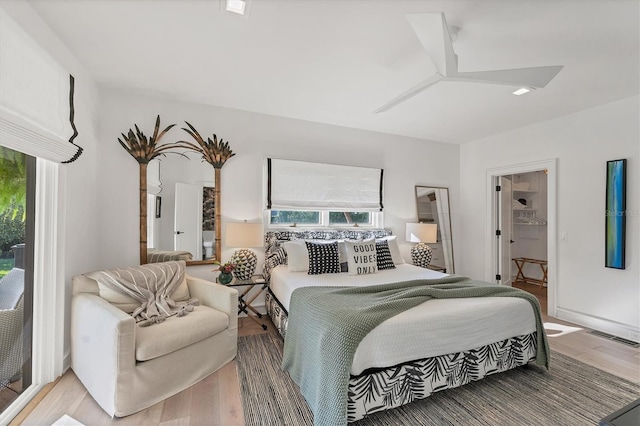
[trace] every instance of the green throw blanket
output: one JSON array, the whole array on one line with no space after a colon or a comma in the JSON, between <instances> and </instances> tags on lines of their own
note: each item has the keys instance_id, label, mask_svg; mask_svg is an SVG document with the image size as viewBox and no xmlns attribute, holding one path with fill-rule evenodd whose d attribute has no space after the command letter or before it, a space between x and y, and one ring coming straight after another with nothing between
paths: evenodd
<instances>
[{"instance_id":1,"label":"green throw blanket","mask_svg":"<svg viewBox=\"0 0 640 426\"><path fill-rule=\"evenodd\" d=\"M458 276L451 276L440 279L426 279L363 287L303 287L293 291L290 303L288 327L285 340L282 367L298 385L313 413L315 425L336 426L347 424L346 413L348 384L350 371L356 349L364 337L377 326L389 318L433 298L506 297L517 297L529 301L535 314L537 333L537 364L549 367L549 350L542 322L539 303L535 296L515 288L495 285Z\"/></svg>"}]
</instances>

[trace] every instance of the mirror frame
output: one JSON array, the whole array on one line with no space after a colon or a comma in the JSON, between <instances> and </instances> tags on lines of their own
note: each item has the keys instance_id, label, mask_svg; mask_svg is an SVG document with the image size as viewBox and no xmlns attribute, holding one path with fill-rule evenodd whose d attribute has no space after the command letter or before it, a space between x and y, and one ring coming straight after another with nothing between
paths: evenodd
<instances>
[{"instance_id":1,"label":"mirror frame","mask_svg":"<svg viewBox=\"0 0 640 426\"><path fill-rule=\"evenodd\" d=\"M416 210L418 222L420 222L420 215L418 205L418 188L447 189L447 212L449 216L449 227L451 258L451 270L447 269L446 273L451 274L455 274L455 262L454 257L453 238L452 234L451 211L451 207L449 189L448 187L444 187L428 185L414 185L414 194L416 205ZM443 243L442 239L438 242ZM446 268L446 262L445 265Z\"/></svg>"}]
</instances>

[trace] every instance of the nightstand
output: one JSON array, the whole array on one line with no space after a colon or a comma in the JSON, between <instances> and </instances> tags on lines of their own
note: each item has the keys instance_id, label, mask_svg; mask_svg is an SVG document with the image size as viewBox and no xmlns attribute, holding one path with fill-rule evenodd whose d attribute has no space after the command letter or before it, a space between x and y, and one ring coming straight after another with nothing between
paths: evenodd
<instances>
[{"instance_id":1,"label":"nightstand","mask_svg":"<svg viewBox=\"0 0 640 426\"><path fill-rule=\"evenodd\" d=\"M268 284L264 278L260 273L259 275L255 275L249 280L244 281L235 279L229 284L226 285L229 287L233 287L248 286L243 292L239 294L238 303L238 314L245 313L250 318L255 321L266 331L267 326L258 320L262 318L262 314L255 309L252 305L253 301L268 288Z\"/></svg>"}]
</instances>

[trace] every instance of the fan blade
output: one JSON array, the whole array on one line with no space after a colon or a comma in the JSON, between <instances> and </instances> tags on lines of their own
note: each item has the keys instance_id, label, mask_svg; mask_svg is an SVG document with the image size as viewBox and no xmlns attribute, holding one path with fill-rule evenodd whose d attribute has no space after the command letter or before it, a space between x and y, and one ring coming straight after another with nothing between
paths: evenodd
<instances>
[{"instance_id":1,"label":"fan blade","mask_svg":"<svg viewBox=\"0 0 640 426\"><path fill-rule=\"evenodd\" d=\"M403 102L416 95L443 79L445 77L438 73L436 74L418 84L390 101L381 107L374 111L374 114L387 111L396 105Z\"/></svg>"},{"instance_id":2,"label":"fan blade","mask_svg":"<svg viewBox=\"0 0 640 426\"><path fill-rule=\"evenodd\" d=\"M471 72L460 72L446 77L446 80L453 81L475 82L504 85L529 87L536 88L543 88L559 73L563 66L545 66L539 67L514 69Z\"/></svg>"},{"instance_id":3,"label":"fan blade","mask_svg":"<svg viewBox=\"0 0 640 426\"><path fill-rule=\"evenodd\" d=\"M455 56L447 23L445 18L444 13L423 13L421 14L410 14L406 16L409 22L416 34L420 42L440 74L447 76L453 73L457 72L457 61Z\"/></svg>"}]
</instances>

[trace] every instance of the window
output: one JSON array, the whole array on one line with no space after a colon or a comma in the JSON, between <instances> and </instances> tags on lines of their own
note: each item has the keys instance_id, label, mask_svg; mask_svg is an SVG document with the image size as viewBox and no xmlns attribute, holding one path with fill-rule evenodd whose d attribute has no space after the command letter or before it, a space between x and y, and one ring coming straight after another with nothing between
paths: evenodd
<instances>
[{"instance_id":1,"label":"window","mask_svg":"<svg viewBox=\"0 0 640 426\"><path fill-rule=\"evenodd\" d=\"M345 226L382 227L383 214L383 170L368 168L274 159L267 158L265 162L265 218L270 226L329 226L334 227Z\"/></svg>"},{"instance_id":2,"label":"window","mask_svg":"<svg viewBox=\"0 0 640 426\"><path fill-rule=\"evenodd\" d=\"M308 226L312 227L325 226L338 227L343 226L347 227L351 226L368 227L382 227L382 212L340 212L323 210L311 211L277 210L268 210L268 223L272 226Z\"/></svg>"},{"instance_id":3,"label":"window","mask_svg":"<svg viewBox=\"0 0 640 426\"><path fill-rule=\"evenodd\" d=\"M371 214L368 212L329 212L329 224L332 225L350 224L367 225L371 225Z\"/></svg>"},{"instance_id":4,"label":"window","mask_svg":"<svg viewBox=\"0 0 640 426\"><path fill-rule=\"evenodd\" d=\"M321 215L319 211L298 211L276 210L270 210L270 224L289 225L297 224L304 225L317 225L321 224Z\"/></svg>"}]
</instances>

